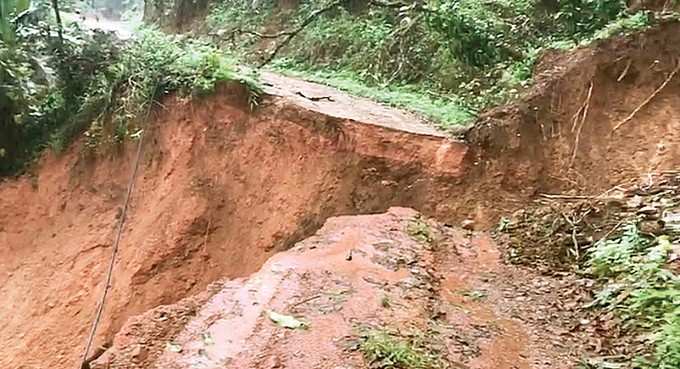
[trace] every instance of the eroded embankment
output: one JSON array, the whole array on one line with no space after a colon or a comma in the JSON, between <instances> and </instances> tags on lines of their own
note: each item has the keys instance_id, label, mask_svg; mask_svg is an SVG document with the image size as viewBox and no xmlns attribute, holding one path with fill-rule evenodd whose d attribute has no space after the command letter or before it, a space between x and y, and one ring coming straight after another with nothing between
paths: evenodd
<instances>
[{"instance_id":1,"label":"eroded embankment","mask_svg":"<svg viewBox=\"0 0 680 369\"><path fill-rule=\"evenodd\" d=\"M207 285L219 278L241 277L257 270L269 257L316 231L329 216L383 211L391 204L415 205L429 202L431 185L435 179L453 181L461 175L466 146L437 136L418 135L303 110L282 98L267 97L256 114L249 113L240 91L228 89L196 103L173 102L159 115L149 133L114 275L113 286L95 344L108 343L128 318L161 304L169 304L204 290ZM0 185L0 224L0 299L6 302L0 308L1 368L72 368L80 355L102 288L113 233L133 159L134 143L107 158L84 157L79 146L60 158L47 158L35 175Z\"/></svg>"},{"instance_id":2,"label":"eroded embankment","mask_svg":"<svg viewBox=\"0 0 680 369\"><path fill-rule=\"evenodd\" d=\"M567 53L549 53L540 60L536 68L536 84L521 101L495 109L485 114L467 134L467 140L480 147L478 163L482 171L488 174L497 173L496 185L507 190L513 188L530 193L571 191L583 194L598 194L620 183L648 173L674 168L680 164L680 76L675 74L680 58L680 22L666 21L647 31L629 36L600 41L596 44Z\"/></svg>"},{"instance_id":3,"label":"eroded embankment","mask_svg":"<svg viewBox=\"0 0 680 369\"><path fill-rule=\"evenodd\" d=\"M679 55L680 29L677 23L667 23L639 35L610 41L566 55L546 56L538 67L537 85L522 102L488 112L467 135L470 146L430 134L409 133L384 125L360 124L361 116L336 118L298 106L300 95L267 98L256 113L249 113L241 93L229 89L192 104L171 101L158 116L150 131L114 277L114 283L96 343L109 343L127 319L163 304L170 304L203 291L213 281L252 274L274 253L285 249L317 230L329 216L383 211L392 205L409 206L449 223L468 217L488 222L504 211L519 207L538 193L573 190L596 194L627 178L676 166L680 161L680 78L669 79ZM36 176L0 183L0 298L7 303L0 305L0 366L8 368L72 368L77 361L101 291L115 221L119 212L133 157L133 147L124 147L108 158L83 156L76 146L65 156L43 160ZM612 130L645 101L668 79L667 85L618 130ZM457 273L459 263L440 270L442 278ZM468 337L459 337L452 349L463 347ZM529 331L529 339L541 338L538 329ZM211 294L204 292L196 301L207 301ZM324 98L312 105L323 108ZM189 308L192 313L202 305L198 303ZM347 104L338 111L354 109Z\"/></svg>"}]
</instances>

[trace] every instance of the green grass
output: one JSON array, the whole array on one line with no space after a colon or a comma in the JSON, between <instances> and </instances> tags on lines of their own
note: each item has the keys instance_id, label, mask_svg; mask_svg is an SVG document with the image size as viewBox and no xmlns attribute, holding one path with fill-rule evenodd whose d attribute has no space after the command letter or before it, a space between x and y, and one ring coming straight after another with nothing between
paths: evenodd
<instances>
[{"instance_id":1,"label":"green grass","mask_svg":"<svg viewBox=\"0 0 680 369\"><path fill-rule=\"evenodd\" d=\"M468 124L483 110L515 99L523 89L531 85L533 67L543 50L557 47L572 48L600 39L641 29L649 25L652 20L647 12L628 14L625 0L563 0L552 12L541 7L534 0L503 0L483 2L475 0L422 1L421 6L402 7L398 10L387 7L367 5L363 12L353 13L343 5L319 17L296 36L274 61L276 70L325 84L392 106L412 111L448 129ZM262 45L252 34L232 33L235 28L270 33L274 24L282 30L293 29L313 11L327 3L303 0L297 10L287 14L279 14L272 2L264 2L257 10L242 2L227 0L222 4L214 7L206 22L209 33L236 36L225 37L226 45L242 54L246 60L260 54Z\"/></svg>"},{"instance_id":2,"label":"green grass","mask_svg":"<svg viewBox=\"0 0 680 369\"><path fill-rule=\"evenodd\" d=\"M384 330L379 329L375 329L364 334L360 343L359 349L368 363L370 368L377 369L442 369L444 364L439 356L431 352L418 343L408 339L402 338Z\"/></svg>"},{"instance_id":3,"label":"green grass","mask_svg":"<svg viewBox=\"0 0 680 369\"><path fill-rule=\"evenodd\" d=\"M407 234L415 240L422 243L432 243L434 240L434 236L432 231L430 227L424 219L420 217L416 217L410 221L407 225L406 230Z\"/></svg>"},{"instance_id":4,"label":"green grass","mask_svg":"<svg viewBox=\"0 0 680 369\"><path fill-rule=\"evenodd\" d=\"M606 26L594 33L595 34L584 43L588 43L597 40L606 39L615 36L629 33L634 31L638 31L647 28L651 23L650 13L646 12L640 12L629 16L620 18L615 21L608 24Z\"/></svg>"},{"instance_id":5,"label":"green grass","mask_svg":"<svg viewBox=\"0 0 680 369\"><path fill-rule=\"evenodd\" d=\"M637 359L637 367L645 369L663 369L680 368L680 277L667 267L672 249L672 245L667 236L652 238L642 235L634 225L629 225L618 239L599 241L589 255L587 271L601 282L601 286L592 305L604 309L616 312L623 321L624 328L647 333L649 338L647 342L651 354Z\"/></svg>"},{"instance_id":6,"label":"green grass","mask_svg":"<svg viewBox=\"0 0 680 369\"><path fill-rule=\"evenodd\" d=\"M282 73L331 86L355 95L368 98L386 105L410 111L430 120L442 129L449 130L459 126L468 125L475 118L475 113L455 99L417 86L379 85L369 85L362 81L356 73L346 71L334 72L292 69L279 65L276 70Z\"/></svg>"}]
</instances>

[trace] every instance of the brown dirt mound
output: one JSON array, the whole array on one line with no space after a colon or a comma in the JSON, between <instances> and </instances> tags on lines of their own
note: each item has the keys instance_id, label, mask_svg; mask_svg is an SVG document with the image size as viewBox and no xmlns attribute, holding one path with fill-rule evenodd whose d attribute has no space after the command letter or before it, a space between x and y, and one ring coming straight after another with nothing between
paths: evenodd
<instances>
[{"instance_id":1,"label":"brown dirt mound","mask_svg":"<svg viewBox=\"0 0 680 369\"><path fill-rule=\"evenodd\" d=\"M510 185L529 186L533 193L571 191L596 195L618 184L645 174L675 168L680 164L680 76L676 76L646 105L629 121L614 132L615 127L652 95L668 78L680 60L680 23L668 20L643 33L603 41L571 53L555 53L544 56L537 66L536 86L518 103L492 110L483 116L466 137L475 146L481 146L479 164L484 172L497 174L501 188Z\"/></svg>"},{"instance_id":2,"label":"brown dirt mound","mask_svg":"<svg viewBox=\"0 0 680 369\"><path fill-rule=\"evenodd\" d=\"M313 236L269 260L260 271L247 278L220 282L208 300L201 294L201 309L194 309L196 298L187 299L176 305L160 307L130 320L116 337L113 347L93 364L94 369L165 368L242 368L263 369L286 368L356 368L381 367L379 363L368 363L361 353L368 332L388 332L403 339L414 338L420 341L419 347L438 358L431 368L507 369L512 368L568 368L575 358L575 350L550 314L548 295L558 290L555 282L503 266L500 262L500 252L487 236L452 229L424 219L411 209L393 208L385 214L332 218ZM307 323L306 329L284 329L270 320L270 311L292 316ZM544 296L528 292L540 284ZM528 301L546 306L540 311L529 305Z\"/></svg>"}]
</instances>

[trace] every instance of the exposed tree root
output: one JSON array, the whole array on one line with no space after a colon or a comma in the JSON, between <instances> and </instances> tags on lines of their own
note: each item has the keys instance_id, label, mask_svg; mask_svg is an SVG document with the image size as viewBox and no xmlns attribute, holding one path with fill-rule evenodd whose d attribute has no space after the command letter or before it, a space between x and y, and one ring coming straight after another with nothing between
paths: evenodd
<instances>
[{"instance_id":1,"label":"exposed tree root","mask_svg":"<svg viewBox=\"0 0 680 369\"><path fill-rule=\"evenodd\" d=\"M625 118L615 125L612 131L613 133L617 130L622 126L628 122L642 109L650 103L653 98L657 95L664 89L677 73L680 69L680 61L678 61L674 70L672 71L664 82L646 99L635 109Z\"/></svg>"}]
</instances>

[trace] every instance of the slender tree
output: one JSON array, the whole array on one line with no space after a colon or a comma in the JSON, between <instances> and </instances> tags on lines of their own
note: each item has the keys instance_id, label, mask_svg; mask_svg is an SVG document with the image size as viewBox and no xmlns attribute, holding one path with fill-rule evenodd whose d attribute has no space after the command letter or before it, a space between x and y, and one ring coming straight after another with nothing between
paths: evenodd
<instances>
[{"instance_id":1,"label":"slender tree","mask_svg":"<svg viewBox=\"0 0 680 369\"><path fill-rule=\"evenodd\" d=\"M63 28L59 7L58 0L52 0L52 5L54 12L57 24L57 29L60 45L63 45Z\"/></svg>"}]
</instances>

